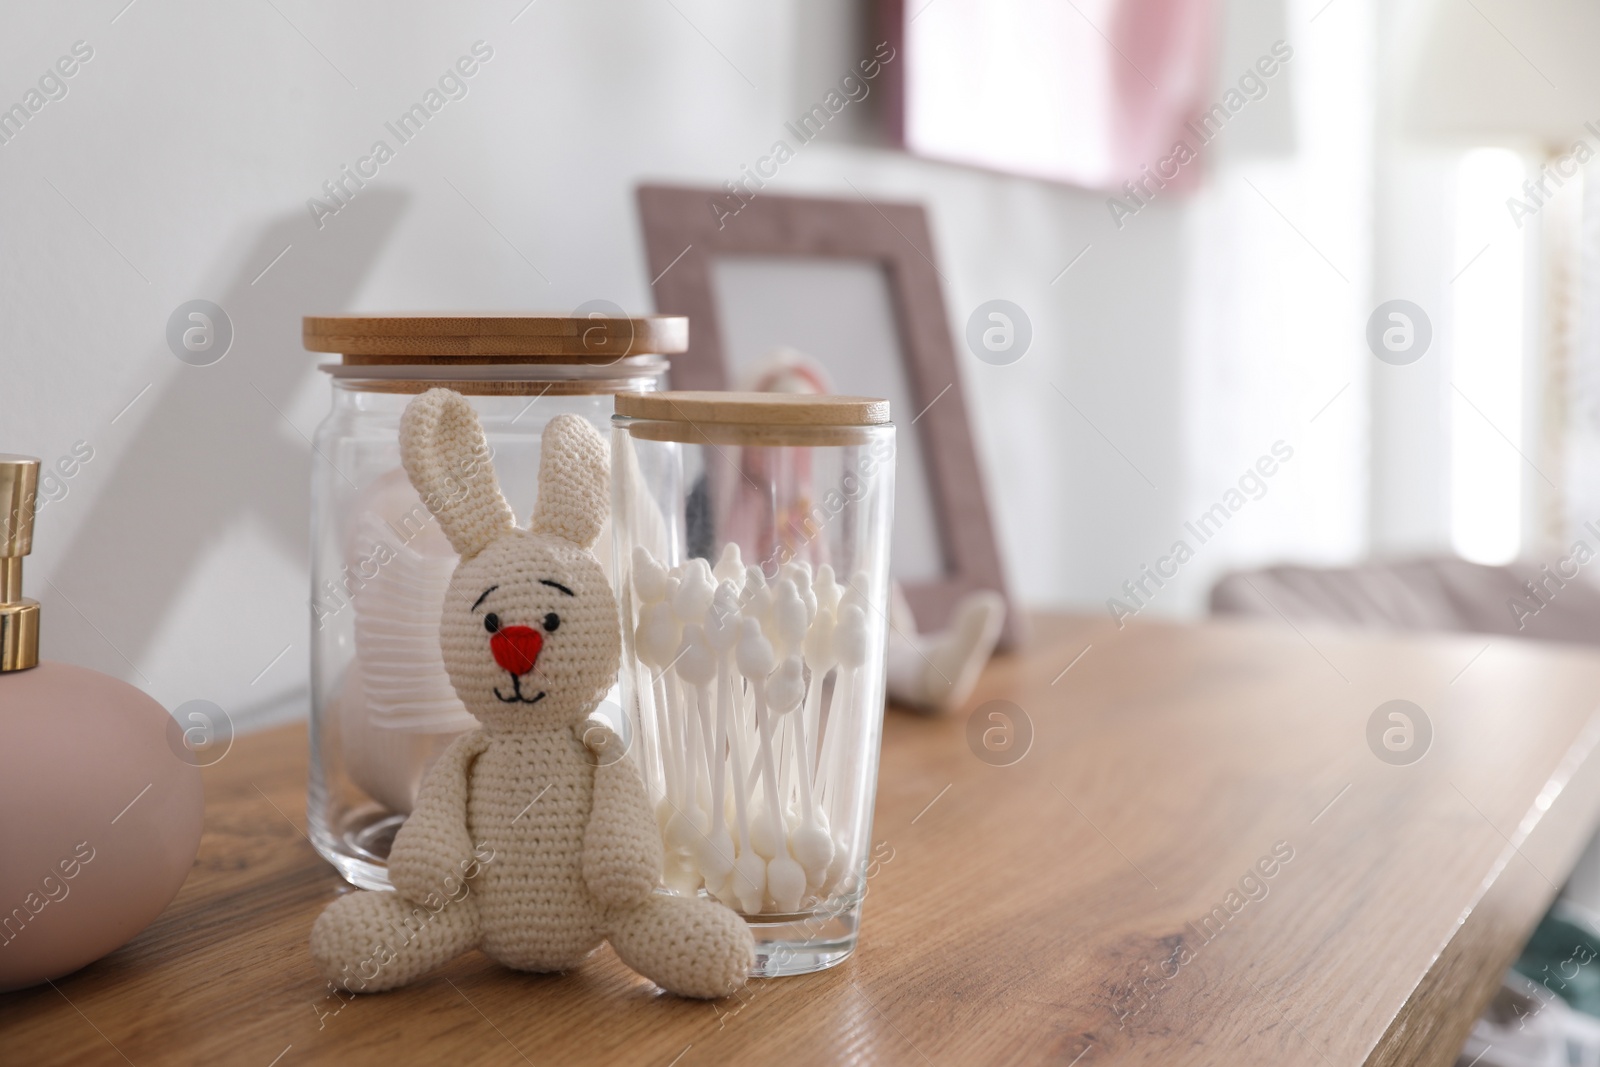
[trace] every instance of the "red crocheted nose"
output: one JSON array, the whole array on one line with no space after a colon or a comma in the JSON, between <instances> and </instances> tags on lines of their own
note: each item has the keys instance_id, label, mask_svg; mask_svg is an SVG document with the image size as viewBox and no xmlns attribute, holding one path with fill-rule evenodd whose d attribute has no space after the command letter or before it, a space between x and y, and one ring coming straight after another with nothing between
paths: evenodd
<instances>
[{"instance_id":1,"label":"red crocheted nose","mask_svg":"<svg viewBox=\"0 0 1600 1067\"><path fill-rule=\"evenodd\" d=\"M543 635L535 629L525 626L503 627L490 638L491 651L496 662L504 669L516 676L521 676L532 670L542 647Z\"/></svg>"}]
</instances>

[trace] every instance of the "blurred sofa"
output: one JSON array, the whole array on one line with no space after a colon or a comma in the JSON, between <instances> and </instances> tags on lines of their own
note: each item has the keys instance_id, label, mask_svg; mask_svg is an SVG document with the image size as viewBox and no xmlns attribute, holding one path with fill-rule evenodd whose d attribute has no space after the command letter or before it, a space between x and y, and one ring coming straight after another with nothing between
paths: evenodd
<instances>
[{"instance_id":1,"label":"blurred sofa","mask_svg":"<svg viewBox=\"0 0 1600 1067\"><path fill-rule=\"evenodd\" d=\"M1591 583L1585 562L1570 556L1552 563L1523 562L1502 566L1486 566L1451 557L1426 557L1329 568L1282 566L1226 574L1214 584L1209 598L1212 614L1379 630L1464 632L1600 645L1600 584Z\"/></svg>"}]
</instances>

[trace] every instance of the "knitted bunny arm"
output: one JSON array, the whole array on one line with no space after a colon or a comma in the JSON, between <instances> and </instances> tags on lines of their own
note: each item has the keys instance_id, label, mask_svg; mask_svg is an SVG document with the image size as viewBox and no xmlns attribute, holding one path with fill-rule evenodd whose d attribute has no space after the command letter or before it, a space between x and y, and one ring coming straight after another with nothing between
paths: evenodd
<instances>
[{"instance_id":1,"label":"knitted bunny arm","mask_svg":"<svg viewBox=\"0 0 1600 1067\"><path fill-rule=\"evenodd\" d=\"M608 727L587 723L577 727L584 742L597 757L590 816L585 830L581 872L591 893L604 907L632 906L649 897L659 882L663 861L663 849L658 827L649 805L642 779L619 739Z\"/></svg>"},{"instance_id":2,"label":"knitted bunny arm","mask_svg":"<svg viewBox=\"0 0 1600 1067\"><path fill-rule=\"evenodd\" d=\"M390 854L389 877L399 894L415 902L424 902L432 895L450 897L464 878L476 873L477 862L473 857L474 847L467 824L468 775L471 764L490 744L483 730L474 730L457 738L443 752L424 778L414 808L397 834Z\"/></svg>"}]
</instances>

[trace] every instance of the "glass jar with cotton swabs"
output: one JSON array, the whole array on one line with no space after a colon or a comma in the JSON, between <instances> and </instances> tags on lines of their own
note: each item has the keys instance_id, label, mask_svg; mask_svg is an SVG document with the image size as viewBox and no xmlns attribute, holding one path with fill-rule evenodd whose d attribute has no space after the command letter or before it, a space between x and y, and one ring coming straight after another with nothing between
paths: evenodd
<instances>
[{"instance_id":1,"label":"glass jar with cotton swabs","mask_svg":"<svg viewBox=\"0 0 1600 1067\"><path fill-rule=\"evenodd\" d=\"M666 892L713 896L745 916L756 936L759 976L806 973L842 961L855 947L866 877L882 715L895 445L887 401L856 397L673 392L617 396L612 480L614 556L624 635L622 696L630 746L656 810L664 844Z\"/></svg>"}]
</instances>

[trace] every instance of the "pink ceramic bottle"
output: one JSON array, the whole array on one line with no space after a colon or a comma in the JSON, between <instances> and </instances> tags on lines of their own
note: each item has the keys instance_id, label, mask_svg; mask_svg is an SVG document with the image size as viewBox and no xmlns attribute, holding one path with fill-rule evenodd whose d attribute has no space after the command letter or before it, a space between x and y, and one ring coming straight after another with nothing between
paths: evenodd
<instances>
[{"instance_id":1,"label":"pink ceramic bottle","mask_svg":"<svg viewBox=\"0 0 1600 1067\"><path fill-rule=\"evenodd\" d=\"M124 682L80 667L38 660L40 604L22 596L22 559L31 549L39 460L0 453L0 992L64 976L122 946L148 925L177 894L197 854L202 824L202 799L199 769L169 737L170 715L150 697Z\"/></svg>"}]
</instances>

